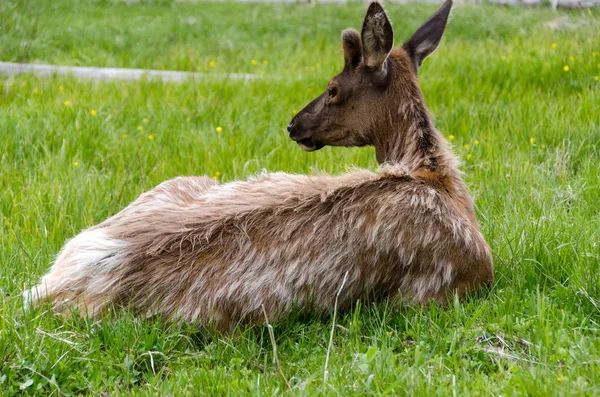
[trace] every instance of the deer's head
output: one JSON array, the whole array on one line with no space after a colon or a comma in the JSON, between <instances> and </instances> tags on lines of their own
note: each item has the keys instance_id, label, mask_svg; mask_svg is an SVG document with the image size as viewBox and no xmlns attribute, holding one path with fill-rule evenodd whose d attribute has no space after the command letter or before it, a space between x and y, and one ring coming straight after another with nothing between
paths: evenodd
<instances>
[{"instance_id":1,"label":"deer's head","mask_svg":"<svg viewBox=\"0 0 600 397\"><path fill-rule=\"evenodd\" d=\"M423 60L437 48L443 34L452 5L452 0L447 0L439 10L413 34L411 38L400 48L393 50L394 37L391 24L382 6L377 2L373 2L369 5L360 34L355 29L347 29L342 32L342 41L344 56L344 67L341 73L330 80L325 91L311 102L293 118L287 128L291 139L297 142L300 147L307 151L317 150L326 145L337 146L353 146L376 145L385 126L389 131L390 118L401 113L403 108L410 108L411 101L419 101L422 97L416 77Z\"/></svg>"}]
</instances>

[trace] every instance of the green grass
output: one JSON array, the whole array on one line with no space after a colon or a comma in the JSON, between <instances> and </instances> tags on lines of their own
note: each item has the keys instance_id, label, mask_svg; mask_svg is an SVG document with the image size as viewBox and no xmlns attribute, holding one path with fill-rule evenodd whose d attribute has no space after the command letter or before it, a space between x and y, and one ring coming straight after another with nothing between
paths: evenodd
<instances>
[{"instance_id":1,"label":"green grass","mask_svg":"<svg viewBox=\"0 0 600 397\"><path fill-rule=\"evenodd\" d=\"M333 342L327 384L322 379L332 319L292 316L273 325L282 371L292 387L291 391L277 372L266 325L238 329L230 335L221 335L185 324L165 324L119 312L99 321L57 318L45 310L25 313L19 293L37 282L67 238L117 212L144 191L173 176L209 174L224 182L247 177L264 169L300 173L341 173L353 166L376 168L373 149L328 148L313 154L302 153L283 131L294 113L325 88L327 80L343 66L339 35L344 27L360 27L364 5L330 6L142 3L129 5L116 1L4 1L0 2L0 60L75 65L170 69L213 73L236 72L263 74L266 78L248 84L220 78L177 84L153 82L85 82L70 78L0 77L0 295L0 395L37 394L271 395L275 394L378 395L592 395L600 393L600 87L600 10L553 13L549 10L457 6L440 49L422 67L420 77L425 97L443 135L451 136L476 203L481 226L494 254L497 280L488 294L446 307L400 308L360 305L338 317ZM400 44L436 7L389 5L388 9ZM560 29L551 29L546 23L559 20Z\"/></svg>"}]
</instances>

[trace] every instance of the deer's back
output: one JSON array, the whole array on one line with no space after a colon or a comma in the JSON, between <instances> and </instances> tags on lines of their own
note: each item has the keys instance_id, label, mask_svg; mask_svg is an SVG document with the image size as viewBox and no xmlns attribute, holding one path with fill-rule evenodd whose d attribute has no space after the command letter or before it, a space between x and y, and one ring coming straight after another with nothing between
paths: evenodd
<instances>
[{"instance_id":1,"label":"deer's back","mask_svg":"<svg viewBox=\"0 0 600 397\"><path fill-rule=\"evenodd\" d=\"M282 174L265 175L245 182L212 186L204 194L193 195L194 178L178 178L147 193L122 212L98 226L113 238L127 242L126 260L113 274L119 281L120 301L170 316L180 316L189 321L229 323L234 319L262 320L262 304L270 316L281 314L296 306L327 312L347 271L347 281L340 297L341 305L346 305L365 295L376 298L401 291L405 298L418 301L452 281L460 266L469 266L487 253L487 247L477 228L453 209L449 198L430 184L402 173L377 173L358 171L338 177L311 177ZM188 191L187 196L176 193L182 189Z\"/></svg>"}]
</instances>

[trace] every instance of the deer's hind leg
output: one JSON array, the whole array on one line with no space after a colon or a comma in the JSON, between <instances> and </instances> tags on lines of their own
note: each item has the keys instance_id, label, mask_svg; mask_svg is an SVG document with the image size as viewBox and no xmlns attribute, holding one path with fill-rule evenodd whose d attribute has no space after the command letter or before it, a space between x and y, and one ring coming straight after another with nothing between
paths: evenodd
<instances>
[{"instance_id":1,"label":"deer's hind leg","mask_svg":"<svg viewBox=\"0 0 600 397\"><path fill-rule=\"evenodd\" d=\"M149 207L178 206L191 202L199 197L218 182L206 176L202 177L178 177L164 182L142 195L119 213L99 224L85 230L67 242L62 248L49 272L41 279L40 284L22 293L27 307L46 301L52 302L53 307L59 311L64 311L65 303L70 303L75 310L80 311L86 310L90 314L98 313L111 298L118 282L113 274L120 274L115 270L126 263L126 255L130 245L128 241L117 238L112 231L132 218L140 216Z\"/></svg>"}]
</instances>

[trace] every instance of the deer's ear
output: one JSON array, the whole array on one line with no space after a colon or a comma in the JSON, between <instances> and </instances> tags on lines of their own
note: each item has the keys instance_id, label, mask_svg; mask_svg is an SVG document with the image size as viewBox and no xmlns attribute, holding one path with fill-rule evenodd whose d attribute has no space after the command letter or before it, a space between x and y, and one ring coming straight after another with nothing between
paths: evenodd
<instances>
[{"instance_id":1,"label":"deer's ear","mask_svg":"<svg viewBox=\"0 0 600 397\"><path fill-rule=\"evenodd\" d=\"M425 58L435 51L439 44L443 35L452 6L453 0L446 0L439 10L416 31L413 35L403 46L411 58L416 72L417 72Z\"/></svg>"},{"instance_id":2,"label":"deer's ear","mask_svg":"<svg viewBox=\"0 0 600 397\"><path fill-rule=\"evenodd\" d=\"M363 62L370 70L377 71L385 71L385 62L389 54L393 47L394 38L391 24L383 8L379 3L375 1L370 4L363 23L361 36L362 38L362 48Z\"/></svg>"},{"instance_id":3,"label":"deer's ear","mask_svg":"<svg viewBox=\"0 0 600 397\"><path fill-rule=\"evenodd\" d=\"M344 56L345 66L349 68L354 68L359 65L362 57L362 47L360 34L355 30L350 28L346 29L342 32L342 43L344 52Z\"/></svg>"}]
</instances>

